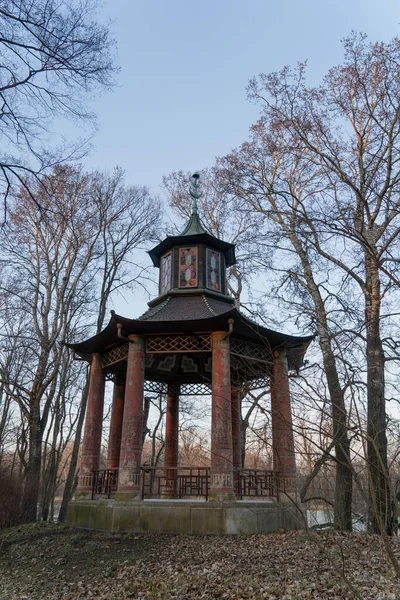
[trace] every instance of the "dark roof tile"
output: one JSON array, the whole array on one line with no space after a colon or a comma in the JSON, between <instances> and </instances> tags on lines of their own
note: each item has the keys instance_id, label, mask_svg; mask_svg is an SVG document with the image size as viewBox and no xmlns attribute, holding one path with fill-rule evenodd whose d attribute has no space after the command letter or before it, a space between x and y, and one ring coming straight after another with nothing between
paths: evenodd
<instances>
[{"instance_id":1,"label":"dark roof tile","mask_svg":"<svg viewBox=\"0 0 400 600\"><path fill-rule=\"evenodd\" d=\"M175 321L204 319L223 314L232 310L232 304L213 298L206 297L204 294L197 296L182 296L170 297L164 301L152 307L138 319L142 321Z\"/></svg>"}]
</instances>

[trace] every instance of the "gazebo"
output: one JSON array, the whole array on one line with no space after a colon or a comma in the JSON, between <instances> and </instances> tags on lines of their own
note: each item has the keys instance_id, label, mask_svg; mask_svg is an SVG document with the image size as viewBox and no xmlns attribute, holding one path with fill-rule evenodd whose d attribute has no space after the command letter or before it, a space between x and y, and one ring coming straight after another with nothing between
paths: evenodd
<instances>
[{"instance_id":1,"label":"gazebo","mask_svg":"<svg viewBox=\"0 0 400 600\"><path fill-rule=\"evenodd\" d=\"M82 342L69 345L74 354L91 364L88 401L77 492L69 507L68 523L75 526L116 531L138 531L204 533L250 533L297 528L301 514L295 492L296 471L288 372L299 371L312 336L302 337L288 335L263 327L243 315L227 292L226 269L235 263L235 246L206 233L198 214L197 201L201 195L199 176L195 174L190 188L193 204L191 217L180 235L167 237L149 252L154 266L160 270L158 297L149 302L149 309L139 318L133 319L112 313L109 323L100 333ZM270 385L271 393L273 471L245 470L241 464L240 429L240 399L247 391ZM178 458L179 398L185 395L211 397L211 467L191 465L180 468ZM164 465L157 468L142 465L143 427L143 402L146 391L165 394L167 400ZM100 460L105 380L112 380L114 387L108 448L107 469L100 469Z\"/></svg>"}]
</instances>

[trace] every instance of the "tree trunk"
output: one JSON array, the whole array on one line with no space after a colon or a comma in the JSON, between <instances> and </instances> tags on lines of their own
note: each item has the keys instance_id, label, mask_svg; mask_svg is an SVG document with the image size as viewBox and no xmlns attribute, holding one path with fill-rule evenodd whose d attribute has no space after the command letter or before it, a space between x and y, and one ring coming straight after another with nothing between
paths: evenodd
<instances>
[{"instance_id":1,"label":"tree trunk","mask_svg":"<svg viewBox=\"0 0 400 600\"><path fill-rule=\"evenodd\" d=\"M41 512L41 517L43 521L47 521L49 516L50 506L53 494L54 488L53 482L55 477L56 468L55 453L53 447L50 452L49 458L49 462L46 469L45 474L43 481L43 488L44 486L43 495L42 505Z\"/></svg>"},{"instance_id":2,"label":"tree trunk","mask_svg":"<svg viewBox=\"0 0 400 600\"><path fill-rule=\"evenodd\" d=\"M366 317L367 353L367 394L368 402L367 425L367 453L369 473L369 525L371 532L380 534L385 531L389 535L393 533L392 508L388 471L386 426L384 356L380 333L380 307L381 303L379 274L377 265L368 253L365 260L366 268L366 306L365 313Z\"/></svg>"},{"instance_id":3,"label":"tree trunk","mask_svg":"<svg viewBox=\"0 0 400 600\"><path fill-rule=\"evenodd\" d=\"M36 521L37 517L37 507L39 495L41 468L42 442L42 435L40 419L40 404L33 400L29 417L29 448L28 461L25 478L25 482L22 506L22 522L28 523Z\"/></svg>"},{"instance_id":4,"label":"tree trunk","mask_svg":"<svg viewBox=\"0 0 400 600\"><path fill-rule=\"evenodd\" d=\"M292 233L291 240L302 262L307 288L313 300L319 336L319 342L323 357L323 361L332 409L332 418L333 436L336 464L334 511L334 529L352 531L352 494L353 490L352 469L350 454L350 442L348 434L347 417L344 395L339 378L335 356L332 347L325 305L319 289L315 282L310 263L298 239Z\"/></svg>"},{"instance_id":5,"label":"tree trunk","mask_svg":"<svg viewBox=\"0 0 400 600\"><path fill-rule=\"evenodd\" d=\"M348 436L347 421L347 417L343 392L341 388L336 366L335 358L330 345L325 350L323 358L332 407L333 438L335 451L336 465L335 490L334 505L334 528L343 531L352 531L352 492L353 488L352 471L352 467L350 457L350 441ZM324 341L320 340L321 347Z\"/></svg>"},{"instance_id":6,"label":"tree trunk","mask_svg":"<svg viewBox=\"0 0 400 600\"><path fill-rule=\"evenodd\" d=\"M59 522L66 522L68 503L72 498L76 484L76 471L77 465L83 426L86 410L88 396L89 382L89 374L87 371L85 384L82 392L81 399L80 412L78 420L70 464L64 489L63 496L58 519Z\"/></svg>"},{"instance_id":7,"label":"tree trunk","mask_svg":"<svg viewBox=\"0 0 400 600\"><path fill-rule=\"evenodd\" d=\"M52 442L48 458L48 462L43 481L42 519L43 521L47 521L51 512L51 507L54 503L54 497L56 490L57 475L60 459L60 449L56 446L60 431L60 422L59 415L57 415L54 423L53 430ZM58 411L60 409L59 402L54 410Z\"/></svg>"},{"instance_id":8,"label":"tree trunk","mask_svg":"<svg viewBox=\"0 0 400 600\"><path fill-rule=\"evenodd\" d=\"M143 418L142 439L142 447L143 447L145 440L147 434L150 433L150 429L148 427L148 417L149 415L151 398L145 395L144 399Z\"/></svg>"}]
</instances>

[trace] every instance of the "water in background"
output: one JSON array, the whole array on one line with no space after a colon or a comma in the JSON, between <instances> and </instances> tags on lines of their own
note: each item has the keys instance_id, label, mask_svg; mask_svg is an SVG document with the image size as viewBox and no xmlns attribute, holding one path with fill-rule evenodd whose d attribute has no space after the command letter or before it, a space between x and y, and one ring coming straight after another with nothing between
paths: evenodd
<instances>
[{"instance_id":1,"label":"water in background","mask_svg":"<svg viewBox=\"0 0 400 600\"><path fill-rule=\"evenodd\" d=\"M320 509L316 510L307 510L307 518L308 526L315 529L322 529L326 528L333 527L334 514L333 509ZM366 531L366 517L360 516L353 518L353 531L357 532L361 532Z\"/></svg>"}]
</instances>

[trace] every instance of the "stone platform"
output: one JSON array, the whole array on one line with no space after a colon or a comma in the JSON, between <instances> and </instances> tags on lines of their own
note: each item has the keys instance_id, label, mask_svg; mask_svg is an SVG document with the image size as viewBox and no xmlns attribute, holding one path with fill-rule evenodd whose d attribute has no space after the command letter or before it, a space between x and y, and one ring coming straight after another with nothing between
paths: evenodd
<instances>
[{"instance_id":1,"label":"stone platform","mask_svg":"<svg viewBox=\"0 0 400 600\"><path fill-rule=\"evenodd\" d=\"M98 500L79 499L71 502L68 509L67 524L74 527L115 532L206 534L240 534L271 533L280 530L296 530L304 527L304 518L301 509L293 503L288 502L282 503L267 501L206 502L199 500L190 501L184 500L151 500L123 502L110 499Z\"/></svg>"}]
</instances>

